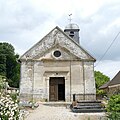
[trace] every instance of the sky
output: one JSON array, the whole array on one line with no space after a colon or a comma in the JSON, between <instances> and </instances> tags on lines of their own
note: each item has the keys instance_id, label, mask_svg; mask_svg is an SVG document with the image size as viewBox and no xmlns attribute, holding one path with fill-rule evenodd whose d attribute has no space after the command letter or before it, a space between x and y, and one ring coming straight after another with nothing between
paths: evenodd
<instances>
[{"instance_id":1,"label":"sky","mask_svg":"<svg viewBox=\"0 0 120 120\"><path fill-rule=\"evenodd\" d=\"M0 0L0 42L7 42L13 45L15 49L15 52L21 55L25 52L41 39L49 32L58 25L63 31L67 24L69 24L69 14L72 14L71 19L72 17L72 23L76 23L80 29L80 45L90 53L97 60L95 64L95 70L100 71L104 74L108 76L112 79L117 73L120 69L120 33L119 35L120 29L120 0ZM111 44L112 45L105 55L101 61L100 59L104 54ZM115 39L116 35L118 37Z\"/></svg>"}]
</instances>

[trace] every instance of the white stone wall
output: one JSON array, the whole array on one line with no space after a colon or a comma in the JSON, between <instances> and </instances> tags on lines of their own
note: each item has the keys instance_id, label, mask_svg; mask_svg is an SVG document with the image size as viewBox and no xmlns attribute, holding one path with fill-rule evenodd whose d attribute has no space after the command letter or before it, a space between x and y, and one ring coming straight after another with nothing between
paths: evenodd
<instances>
[{"instance_id":1,"label":"white stone wall","mask_svg":"<svg viewBox=\"0 0 120 120\"><path fill-rule=\"evenodd\" d=\"M34 80L33 75L33 62L29 62L23 61L21 64L21 73L20 88L20 96L24 96L23 97L19 97L24 100L25 99L26 101L27 97L29 98L30 97L31 98L33 91L32 93L33 89L33 80L34 82L33 78Z\"/></svg>"},{"instance_id":2,"label":"white stone wall","mask_svg":"<svg viewBox=\"0 0 120 120\"><path fill-rule=\"evenodd\" d=\"M33 89L34 93L33 91L34 95L34 98L42 100L40 99L43 99L44 90L44 86L43 81L44 83L43 79L43 75L44 71L43 62L39 61L35 61L37 62L34 62L34 80L33 87L34 85Z\"/></svg>"},{"instance_id":3,"label":"white stone wall","mask_svg":"<svg viewBox=\"0 0 120 120\"><path fill-rule=\"evenodd\" d=\"M70 66L70 62L66 61L48 61L44 62L44 68L45 72L44 70L44 75L43 75L45 79L44 80L45 93L47 90L47 94L46 92L43 97L47 97L48 102L49 100L49 81L50 77L64 77L65 79L65 94L66 98L65 96L66 101L70 101L70 79L69 75L70 75L69 73L70 69L69 64Z\"/></svg>"},{"instance_id":4,"label":"white stone wall","mask_svg":"<svg viewBox=\"0 0 120 120\"><path fill-rule=\"evenodd\" d=\"M72 85L71 90L72 91L71 94L80 94L81 92L81 95L84 91L82 90L84 89L83 82L83 71L82 62L76 61L78 62L74 61L76 62L71 62L71 87Z\"/></svg>"},{"instance_id":5,"label":"white stone wall","mask_svg":"<svg viewBox=\"0 0 120 120\"><path fill-rule=\"evenodd\" d=\"M85 94L95 94L96 95L96 89L95 84L94 71L94 66L93 62L84 62L84 74L85 78L84 76L85 82ZM93 99L96 99L96 97L97 96L93 96Z\"/></svg>"},{"instance_id":6,"label":"white stone wall","mask_svg":"<svg viewBox=\"0 0 120 120\"><path fill-rule=\"evenodd\" d=\"M94 94L96 93L94 77L93 64L93 62L72 61L43 61L45 62L39 61L33 62L22 62L21 69L22 73L21 75L20 90L20 94L25 97L26 96L28 96L28 99L41 100L45 100L49 101L49 81L50 77L64 77L65 79L65 100L68 101L73 100L73 94ZM71 93L71 97L70 95ZM93 99L92 97L91 99Z\"/></svg>"}]
</instances>

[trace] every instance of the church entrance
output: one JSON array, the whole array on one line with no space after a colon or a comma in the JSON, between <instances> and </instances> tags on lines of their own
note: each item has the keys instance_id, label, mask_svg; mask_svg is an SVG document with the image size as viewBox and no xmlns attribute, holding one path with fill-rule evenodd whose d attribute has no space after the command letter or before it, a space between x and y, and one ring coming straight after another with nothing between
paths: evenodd
<instances>
[{"instance_id":1,"label":"church entrance","mask_svg":"<svg viewBox=\"0 0 120 120\"><path fill-rule=\"evenodd\" d=\"M52 101L65 101L65 78L63 77L50 77L49 86L49 100Z\"/></svg>"}]
</instances>

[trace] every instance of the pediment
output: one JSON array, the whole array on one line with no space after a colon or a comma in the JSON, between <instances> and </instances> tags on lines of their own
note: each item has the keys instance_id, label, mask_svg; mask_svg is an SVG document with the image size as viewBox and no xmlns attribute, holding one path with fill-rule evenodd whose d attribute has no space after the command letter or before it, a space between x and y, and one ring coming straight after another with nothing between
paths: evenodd
<instances>
[{"instance_id":1,"label":"pediment","mask_svg":"<svg viewBox=\"0 0 120 120\"><path fill-rule=\"evenodd\" d=\"M39 54L32 59L36 60L80 60L80 58L79 58L73 54L65 48L62 47L58 45L55 46L46 51L41 55L42 54Z\"/></svg>"},{"instance_id":2,"label":"pediment","mask_svg":"<svg viewBox=\"0 0 120 120\"><path fill-rule=\"evenodd\" d=\"M27 58L28 59L39 59L45 55L46 55L50 54L48 53L53 51L50 50L56 49L55 48L59 47L62 52L65 52L66 50L66 54L70 53L70 54L78 59L78 58L84 60L90 60L95 61L95 59L84 49L70 37L66 34L58 27L55 28L51 31L37 43L30 49L24 54L20 57L20 60L23 60Z\"/></svg>"}]
</instances>

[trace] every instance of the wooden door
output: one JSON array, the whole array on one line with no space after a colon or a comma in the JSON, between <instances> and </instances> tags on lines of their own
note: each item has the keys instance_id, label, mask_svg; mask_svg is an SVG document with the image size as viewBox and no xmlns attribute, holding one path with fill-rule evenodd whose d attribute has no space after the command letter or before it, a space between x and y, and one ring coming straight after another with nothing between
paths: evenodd
<instances>
[{"instance_id":1,"label":"wooden door","mask_svg":"<svg viewBox=\"0 0 120 120\"><path fill-rule=\"evenodd\" d=\"M50 92L50 101L57 101L57 85L53 84L54 85L50 85L50 90L49 88Z\"/></svg>"},{"instance_id":2,"label":"wooden door","mask_svg":"<svg viewBox=\"0 0 120 120\"><path fill-rule=\"evenodd\" d=\"M50 101L57 101L57 97L58 91L57 93L58 89L57 80L54 78L50 78L50 79L49 83L50 81L49 86L49 95L50 93L49 97Z\"/></svg>"}]
</instances>

